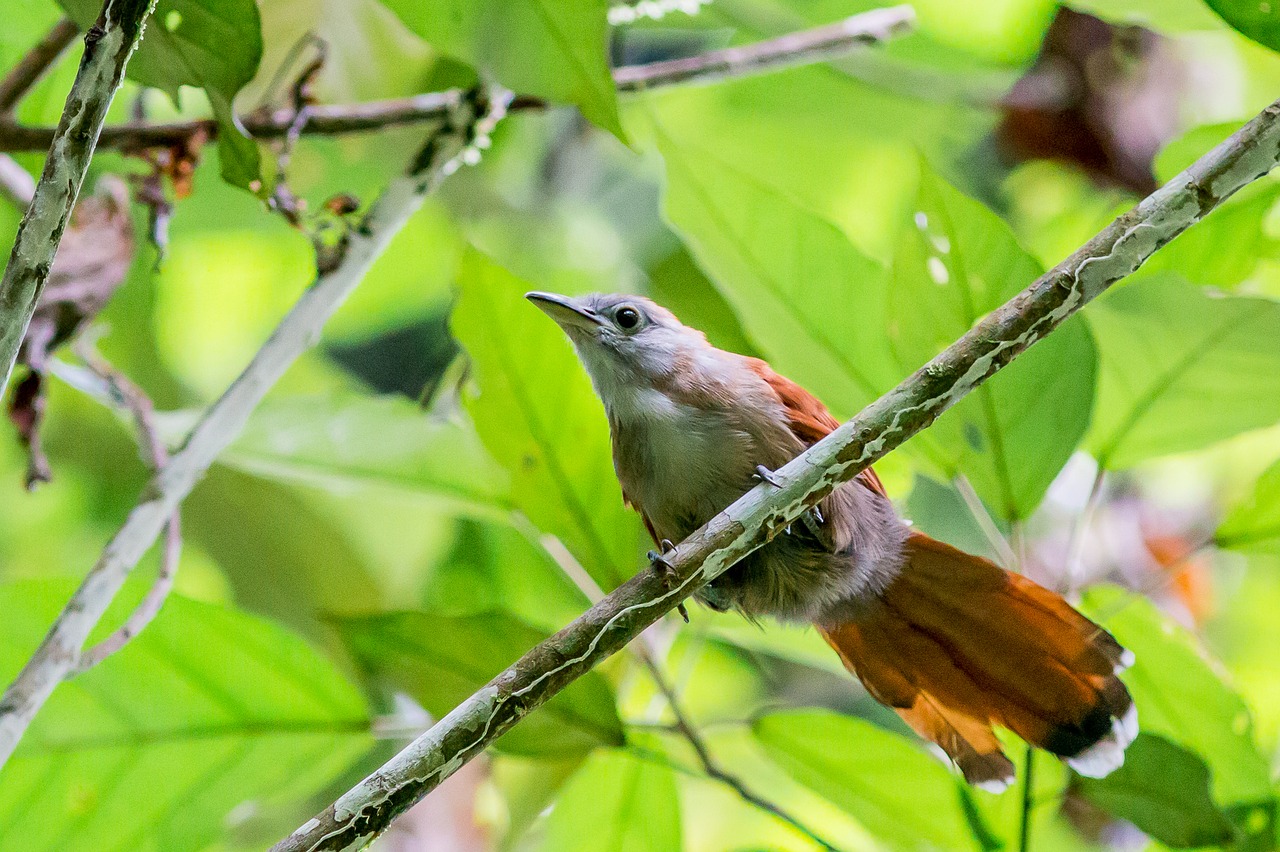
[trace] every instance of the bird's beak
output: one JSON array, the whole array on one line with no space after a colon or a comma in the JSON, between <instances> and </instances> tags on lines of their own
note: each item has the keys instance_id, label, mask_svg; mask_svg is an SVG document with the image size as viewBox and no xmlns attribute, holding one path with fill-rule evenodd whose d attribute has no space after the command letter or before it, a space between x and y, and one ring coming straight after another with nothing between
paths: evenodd
<instances>
[{"instance_id":1,"label":"bird's beak","mask_svg":"<svg viewBox=\"0 0 1280 852\"><path fill-rule=\"evenodd\" d=\"M566 331L573 329L591 331L603 325L605 320L596 312L580 305L571 299L556 294L535 291L524 294L526 298L532 302Z\"/></svg>"}]
</instances>

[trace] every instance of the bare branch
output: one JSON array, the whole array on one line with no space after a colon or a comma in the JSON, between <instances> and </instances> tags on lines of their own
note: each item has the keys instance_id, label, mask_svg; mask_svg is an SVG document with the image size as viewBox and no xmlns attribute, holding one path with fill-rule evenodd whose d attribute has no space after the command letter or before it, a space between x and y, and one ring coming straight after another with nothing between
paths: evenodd
<instances>
[{"instance_id":1,"label":"bare branch","mask_svg":"<svg viewBox=\"0 0 1280 852\"><path fill-rule=\"evenodd\" d=\"M155 0L105 0L100 19L86 35L84 53L61 119L49 149L43 173L18 230L7 267L0 282L0 392L4 391L50 270L58 245L79 193L107 111L123 79L126 66L141 37L144 23L154 7Z\"/></svg>"},{"instance_id":2,"label":"bare branch","mask_svg":"<svg viewBox=\"0 0 1280 852\"><path fill-rule=\"evenodd\" d=\"M738 78L821 62L841 57L858 48L882 43L911 31L915 23L914 7L903 5L866 12L835 23L744 46L728 48L691 57L616 69L614 77L619 92L635 92L657 87L691 83L713 83L728 78Z\"/></svg>"},{"instance_id":3,"label":"bare branch","mask_svg":"<svg viewBox=\"0 0 1280 852\"><path fill-rule=\"evenodd\" d=\"M911 7L901 6L856 15L844 21L752 44L683 59L615 69L614 78L620 91L631 92L680 84L717 81L733 77L743 77L836 58L863 47L877 44L909 32L915 19ZM352 105L308 105L302 123L297 108L250 113L240 119L247 134L257 139L277 139L292 135L340 135L437 120L447 107L451 93L435 93ZM161 124L131 123L103 128L99 146L130 151L179 145L198 133L212 140L220 130L212 119ZM0 151L44 150L51 143L52 129L25 127L0 115ZM544 109L547 103L535 98L518 98L511 106L512 111Z\"/></svg>"},{"instance_id":4,"label":"bare branch","mask_svg":"<svg viewBox=\"0 0 1280 852\"><path fill-rule=\"evenodd\" d=\"M933 422L942 413L1120 279L1132 273L1158 249L1197 222L1242 187L1270 172L1280 161L1280 104L1278 100L1237 132L980 323L944 352L775 474L781 486L758 486L669 552L674 581L644 569L550 639L536 646L380 768L275 846L273 852L360 848L499 736L579 676L619 650L679 602L762 545L838 486Z\"/></svg>"},{"instance_id":5,"label":"bare branch","mask_svg":"<svg viewBox=\"0 0 1280 852\"><path fill-rule=\"evenodd\" d=\"M491 113L484 90L456 95L453 106L404 175L394 180L350 233L345 252L299 299L238 378L204 414L167 465L152 478L141 499L105 549L30 660L0 698L0 767L9 759L33 717L59 682L77 665L84 642L133 569L154 542L173 513L216 458L240 432L253 409L295 360L315 343L325 322L357 285L379 255L442 178L456 170L473 149L467 147L501 115L502 100Z\"/></svg>"},{"instance_id":6,"label":"bare branch","mask_svg":"<svg viewBox=\"0 0 1280 852\"><path fill-rule=\"evenodd\" d=\"M79 32L78 28L69 18L63 17L10 71L0 82L0 113L10 113L70 44Z\"/></svg>"},{"instance_id":7,"label":"bare branch","mask_svg":"<svg viewBox=\"0 0 1280 852\"><path fill-rule=\"evenodd\" d=\"M144 629L158 614L174 585L182 547L179 512L176 508L165 526L165 539L156 578L144 598L120 627L99 643L83 652L77 666L71 674L79 674L92 668L121 649ZM124 408L134 418L138 440L146 461L154 474L158 474L169 461L169 453L154 422L154 406L147 394L94 351L89 336L84 336L75 348L90 371L102 380L107 391L106 403Z\"/></svg>"}]
</instances>

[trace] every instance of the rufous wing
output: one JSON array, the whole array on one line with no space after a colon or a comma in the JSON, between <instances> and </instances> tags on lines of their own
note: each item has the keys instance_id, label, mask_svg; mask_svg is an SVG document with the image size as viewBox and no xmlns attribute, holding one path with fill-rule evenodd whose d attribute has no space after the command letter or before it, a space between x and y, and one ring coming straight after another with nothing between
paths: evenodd
<instances>
[{"instance_id":1,"label":"rufous wing","mask_svg":"<svg viewBox=\"0 0 1280 852\"><path fill-rule=\"evenodd\" d=\"M765 381L777 396L786 412L792 431L806 446L810 446L828 435L840 425L820 400L801 386L777 373L763 359L747 358L744 363ZM883 485L872 468L868 467L856 477L860 483L882 496L887 496Z\"/></svg>"}]
</instances>

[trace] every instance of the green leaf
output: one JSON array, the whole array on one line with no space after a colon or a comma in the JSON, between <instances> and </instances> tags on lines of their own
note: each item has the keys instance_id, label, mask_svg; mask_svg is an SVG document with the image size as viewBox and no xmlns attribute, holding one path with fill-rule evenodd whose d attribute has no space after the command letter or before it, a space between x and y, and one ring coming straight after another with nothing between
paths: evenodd
<instances>
[{"instance_id":1,"label":"green leaf","mask_svg":"<svg viewBox=\"0 0 1280 852\"><path fill-rule=\"evenodd\" d=\"M535 627L551 632L559 629L584 611L591 604L544 549L530 542L526 536L511 526L481 523L470 519L458 519L456 537L449 554L431 569L423 596L424 607L435 613L458 616L501 610Z\"/></svg>"},{"instance_id":2,"label":"green leaf","mask_svg":"<svg viewBox=\"0 0 1280 852\"><path fill-rule=\"evenodd\" d=\"M0 775L0 848L35 852L61 850L202 850L224 833L229 812L246 802L265 809L309 809L307 801L371 748L369 711L361 695L329 662L295 636L263 620L232 610L193 601L172 595L156 620L124 649L93 670L59 687L35 720L16 753ZM26 581L0 587L6 614L0 622L0 676L7 683L41 638L74 587L62 581ZM114 624L145 589L145 584L131 584L103 623Z\"/></svg>"},{"instance_id":3,"label":"green leaf","mask_svg":"<svg viewBox=\"0 0 1280 852\"><path fill-rule=\"evenodd\" d=\"M947 767L905 738L861 720L824 711L795 711L766 715L754 724L754 735L771 757L798 781L850 813L884 844L894 849L982 849L971 828L971 820L980 819L972 809L966 809L958 779Z\"/></svg>"},{"instance_id":4,"label":"green leaf","mask_svg":"<svg viewBox=\"0 0 1280 852\"><path fill-rule=\"evenodd\" d=\"M366 671L404 690L439 719L548 635L500 611L467 617L450 617L422 612L401 612L335 621L355 659ZM499 739L495 747L517 754L555 757L586 753L601 745L620 745L624 740L611 688L602 675L589 671Z\"/></svg>"},{"instance_id":5,"label":"green leaf","mask_svg":"<svg viewBox=\"0 0 1280 852\"><path fill-rule=\"evenodd\" d=\"M146 28L142 43L126 69L128 77L144 85L161 89L178 105L181 85L204 88L219 126L218 143L223 176L230 184L262 192L258 144L247 136L235 116L232 104L235 94L257 74L263 48L260 17L255 0L160 0ZM87 29L97 18L103 5L97 0L57 0L82 29Z\"/></svg>"},{"instance_id":6,"label":"green leaf","mask_svg":"<svg viewBox=\"0 0 1280 852\"><path fill-rule=\"evenodd\" d=\"M1205 6L1202 0L1069 0L1065 4L1075 9L1101 18L1111 23L1121 25L1139 25L1167 34L1222 29L1222 24Z\"/></svg>"},{"instance_id":7,"label":"green leaf","mask_svg":"<svg viewBox=\"0 0 1280 852\"><path fill-rule=\"evenodd\" d=\"M572 849L576 852L651 852L682 849L680 801L674 772L665 766L616 751L600 751L592 755L563 788L547 819L544 839L540 848L549 852Z\"/></svg>"},{"instance_id":8,"label":"green leaf","mask_svg":"<svg viewBox=\"0 0 1280 852\"><path fill-rule=\"evenodd\" d=\"M1205 0L1208 6L1237 31L1258 43L1273 50L1280 50L1280 6L1258 0Z\"/></svg>"},{"instance_id":9,"label":"green leaf","mask_svg":"<svg viewBox=\"0 0 1280 852\"><path fill-rule=\"evenodd\" d=\"M510 509L509 474L490 457L469 425L430 414L403 397L370 397L352 394L336 394L320 397L289 397L269 400L255 411L241 435L218 462L263 477L306 484L341 492L369 486L380 486L442 498L451 505L491 517Z\"/></svg>"},{"instance_id":10,"label":"green leaf","mask_svg":"<svg viewBox=\"0 0 1280 852\"><path fill-rule=\"evenodd\" d=\"M1280 419L1280 304L1266 299L1219 295L1191 285L1172 275L1159 275L1115 289L1087 309L1100 354L1099 388L1088 445L1103 465L1117 470L1154 457L1199 449L1247 430L1268 426Z\"/></svg>"},{"instance_id":11,"label":"green leaf","mask_svg":"<svg viewBox=\"0 0 1280 852\"><path fill-rule=\"evenodd\" d=\"M512 503L543 531L559 537L603 589L613 589L639 562L647 538L637 515L626 508L612 466L610 440L605 412L563 332L523 298L523 293L534 288L476 253L465 260L459 277L461 292L452 320L453 331L472 359L475 386L465 401L482 440L494 456L511 474Z\"/></svg>"},{"instance_id":12,"label":"green leaf","mask_svg":"<svg viewBox=\"0 0 1280 852\"><path fill-rule=\"evenodd\" d=\"M1212 800L1209 793L1210 773L1204 762L1193 753L1159 736L1143 733L1126 750L1124 765L1103 779L1080 778L1074 783L1082 794L1114 816L1129 821L1151 837L1172 848L1194 848L1227 844L1234 836L1232 824Z\"/></svg>"},{"instance_id":13,"label":"green leaf","mask_svg":"<svg viewBox=\"0 0 1280 852\"><path fill-rule=\"evenodd\" d=\"M1280 555L1280 461L1269 467L1258 479L1248 499L1230 510L1216 532L1214 542L1220 547L1246 552Z\"/></svg>"},{"instance_id":14,"label":"green leaf","mask_svg":"<svg viewBox=\"0 0 1280 852\"><path fill-rule=\"evenodd\" d=\"M947 477L965 474L983 500L1007 521L1029 517L1085 433L1093 400L1096 353L1087 328L1079 319L1069 321L942 416L930 430L944 454L932 456ZM904 375L917 369L971 329L980 319L1032 283L1042 273L1038 263L1018 245L1010 229L993 213L931 174L922 162L921 184L913 224L901 233L894 268L887 323L891 345Z\"/></svg>"},{"instance_id":15,"label":"green leaf","mask_svg":"<svg viewBox=\"0 0 1280 852\"><path fill-rule=\"evenodd\" d=\"M578 104L586 117L625 141L618 114L615 89L606 57L608 0L450 0L428 4L413 0L383 0L408 26L438 49L494 74L501 83L519 93Z\"/></svg>"},{"instance_id":16,"label":"green leaf","mask_svg":"<svg viewBox=\"0 0 1280 852\"><path fill-rule=\"evenodd\" d=\"M674 141L658 129L656 138L667 167L664 211L697 260L737 312L747 332L777 370L808 388L840 414L852 414L890 385L894 373L880 321L886 300L886 274L883 268L860 252L837 227L791 200L786 194L732 167L709 151Z\"/></svg>"},{"instance_id":17,"label":"green leaf","mask_svg":"<svg viewBox=\"0 0 1280 852\"><path fill-rule=\"evenodd\" d=\"M1221 668L1209 658L1197 639L1158 611L1148 600L1107 587L1089 591L1082 611L1107 628L1137 659L1124 678L1137 706L1141 731L1160 736L1195 753L1210 768L1212 797L1221 806L1272 800L1269 763L1254 740L1252 717L1243 700L1224 682Z\"/></svg>"}]
</instances>

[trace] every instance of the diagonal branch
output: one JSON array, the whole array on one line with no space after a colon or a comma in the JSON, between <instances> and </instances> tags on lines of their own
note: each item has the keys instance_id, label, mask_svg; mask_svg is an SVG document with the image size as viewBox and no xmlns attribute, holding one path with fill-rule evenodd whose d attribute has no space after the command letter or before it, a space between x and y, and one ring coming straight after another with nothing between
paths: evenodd
<instances>
[{"instance_id":1,"label":"diagonal branch","mask_svg":"<svg viewBox=\"0 0 1280 852\"><path fill-rule=\"evenodd\" d=\"M69 219L94 150L107 111L123 79L125 68L142 35L144 23L157 0L105 0L99 20L86 34L84 52L60 122L51 143L42 175L19 227L7 267L0 282L0 393L4 390L49 272L63 231Z\"/></svg>"},{"instance_id":2,"label":"diagonal branch","mask_svg":"<svg viewBox=\"0 0 1280 852\"><path fill-rule=\"evenodd\" d=\"M10 71L0 82L0 113L10 113L71 43L79 32L77 26L68 17L63 17L54 26Z\"/></svg>"},{"instance_id":3,"label":"diagonal branch","mask_svg":"<svg viewBox=\"0 0 1280 852\"><path fill-rule=\"evenodd\" d=\"M671 579L643 570L553 637L535 647L380 768L273 848L273 852L359 848L517 722L575 679L627 644L680 601L763 544L826 495L928 425L952 405L1120 279L1132 273L1159 248L1200 220L1230 195L1280 164L1280 104L1279 100L1229 138L980 323L940 355L775 474L781 487L761 486L749 492L668 554L675 577Z\"/></svg>"},{"instance_id":4,"label":"diagonal branch","mask_svg":"<svg viewBox=\"0 0 1280 852\"><path fill-rule=\"evenodd\" d=\"M163 527L218 455L239 434L253 409L298 357L315 343L324 324L359 282L390 241L441 179L456 170L478 133L486 133L501 114L503 100L491 107L483 89L458 95L444 122L432 133L406 173L392 182L348 236L342 256L303 294L235 382L203 415L180 448L152 478L141 498L18 676L0 697L0 767L9 759L33 717L55 688L76 667L85 641L135 566L157 538Z\"/></svg>"},{"instance_id":5,"label":"diagonal branch","mask_svg":"<svg viewBox=\"0 0 1280 852\"><path fill-rule=\"evenodd\" d=\"M897 6L856 15L839 22L751 44L681 59L615 69L614 78L619 91L629 92L689 83L702 83L747 76L834 59L861 48L885 42L911 31L916 17L911 6ZM340 135L437 120L447 108L450 93L431 93L411 97L345 105L308 105L305 120L300 122L298 111L292 108L256 112L240 117L245 132L257 139L281 139L293 132L303 135ZM104 127L98 146L129 151L179 145L194 137L214 139L220 129L213 119L157 124L137 122ZM53 138L53 129L21 126L0 114L0 151L46 150ZM511 106L512 111L544 109L546 104L537 98L518 98Z\"/></svg>"}]
</instances>

